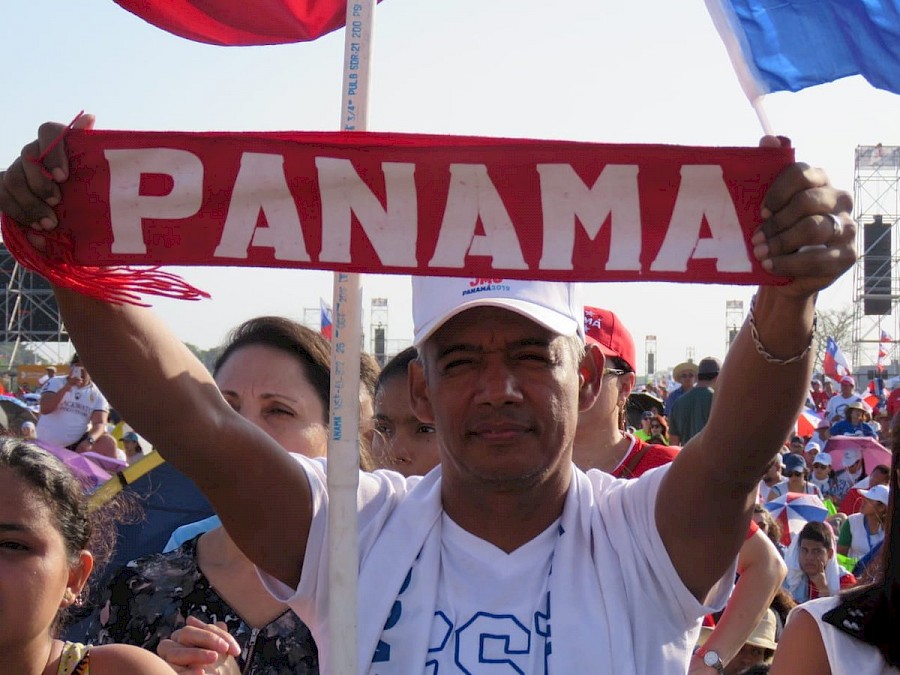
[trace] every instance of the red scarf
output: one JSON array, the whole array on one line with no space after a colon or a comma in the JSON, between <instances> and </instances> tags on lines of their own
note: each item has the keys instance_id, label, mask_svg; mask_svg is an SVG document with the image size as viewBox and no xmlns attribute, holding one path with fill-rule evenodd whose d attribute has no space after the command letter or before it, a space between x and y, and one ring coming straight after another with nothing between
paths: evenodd
<instances>
[{"instance_id":1,"label":"red scarf","mask_svg":"<svg viewBox=\"0 0 900 675\"><path fill-rule=\"evenodd\" d=\"M50 238L48 255L37 254L7 218L3 221L4 241L19 261L57 283L111 301L135 301L135 292L194 297L199 292L157 269L136 271L114 265L194 265L304 268L362 272L589 281L666 281L749 284L778 282L751 255L748 241L758 226L763 195L777 174L794 159L792 149L708 148L650 145L607 145L567 142L377 133L193 133L72 130L66 137L71 169L57 212L61 225Z\"/></svg>"}]
</instances>

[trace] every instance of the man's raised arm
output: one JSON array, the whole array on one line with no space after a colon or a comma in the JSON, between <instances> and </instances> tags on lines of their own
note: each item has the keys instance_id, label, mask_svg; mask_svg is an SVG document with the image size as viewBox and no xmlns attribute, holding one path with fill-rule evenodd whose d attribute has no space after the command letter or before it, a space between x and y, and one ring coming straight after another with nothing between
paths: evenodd
<instances>
[{"instance_id":1,"label":"man's raised arm","mask_svg":"<svg viewBox=\"0 0 900 675\"><path fill-rule=\"evenodd\" d=\"M269 436L230 408L207 370L166 326L147 309L126 305L113 305L55 287L56 298L68 332L84 364L114 407L173 464L193 479L210 500L232 538L256 565L292 587L298 583L309 530L312 506L308 481L302 468ZM39 139L24 148L21 156L0 177L0 210L34 230L51 231L58 223L51 207L59 203L58 183L67 179L68 167L62 142L43 159L46 175L33 160L61 134L61 125L44 124L39 131ZM39 248L42 240L30 233L31 242ZM90 124L93 118L81 118L81 125Z\"/></svg>"},{"instance_id":2,"label":"man's raised arm","mask_svg":"<svg viewBox=\"0 0 900 675\"><path fill-rule=\"evenodd\" d=\"M762 226L752 239L754 254L772 274L792 279L786 285L761 287L757 293L746 322L729 351L718 380L709 420L704 430L683 448L661 486L656 509L657 524L668 552L684 583L701 601L733 561L745 537L758 484L770 459L788 436L804 402L814 359L812 347L816 294L843 274L856 261L856 227L850 216L851 200L847 193L833 188L822 171L799 163L785 169L766 195ZM702 564L698 564L698 553L702 551Z\"/></svg>"}]
</instances>

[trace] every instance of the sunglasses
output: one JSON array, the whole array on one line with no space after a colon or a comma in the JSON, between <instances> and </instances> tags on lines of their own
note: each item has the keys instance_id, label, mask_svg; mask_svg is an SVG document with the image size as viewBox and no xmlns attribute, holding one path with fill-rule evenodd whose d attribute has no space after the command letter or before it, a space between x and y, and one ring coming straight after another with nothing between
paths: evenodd
<instances>
[{"instance_id":1,"label":"sunglasses","mask_svg":"<svg viewBox=\"0 0 900 675\"><path fill-rule=\"evenodd\" d=\"M817 464L813 464L813 468L830 468L830 466L828 465L816 463Z\"/></svg>"},{"instance_id":2,"label":"sunglasses","mask_svg":"<svg viewBox=\"0 0 900 675\"><path fill-rule=\"evenodd\" d=\"M793 477L801 477L805 475L805 471L794 471L789 474L789 475Z\"/></svg>"},{"instance_id":3,"label":"sunglasses","mask_svg":"<svg viewBox=\"0 0 900 675\"><path fill-rule=\"evenodd\" d=\"M626 374L628 371L622 369L610 368L604 368L603 375L607 375L620 376Z\"/></svg>"},{"instance_id":4,"label":"sunglasses","mask_svg":"<svg viewBox=\"0 0 900 675\"><path fill-rule=\"evenodd\" d=\"M651 423L650 426L651 429L661 429L663 428L661 424L657 423Z\"/></svg>"},{"instance_id":5,"label":"sunglasses","mask_svg":"<svg viewBox=\"0 0 900 675\"><path fill-rule=\"evenodd\" d=\"M645 412L643 413L642 414L642 419L649 420L654 418L655 414L651 412Z\"/></svg>"}]
</instances>

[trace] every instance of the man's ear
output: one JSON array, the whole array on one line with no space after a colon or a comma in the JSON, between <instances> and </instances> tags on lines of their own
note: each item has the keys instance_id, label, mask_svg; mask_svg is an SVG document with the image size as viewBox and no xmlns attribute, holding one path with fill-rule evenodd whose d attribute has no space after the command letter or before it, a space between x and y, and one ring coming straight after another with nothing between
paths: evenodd
<instances>
[{"instance_id":1,"label":"man's ear","mask_svg":"<svg viewBox=\"0 0 900 675\"><path fill-rule=\"evenodd\" d=\"M434 416L427 386L427 380L425 370L423 365L417 358L409 363L408 368L408 377L410 404L413 414L421 421L425 423L434 424Z\"/></svg>"},{"instance_id":2,"label":"man's ear","mask_svg":"<svg viewBox=\"0 0 900 675\"><path fill-rule=\"evenodd\" d=\"M578 367L579 389L579 412L590 409L599 394L602 384L605 365L605 358L597 345L587 343L585 353Z\"/></svg>"}]
</instances>

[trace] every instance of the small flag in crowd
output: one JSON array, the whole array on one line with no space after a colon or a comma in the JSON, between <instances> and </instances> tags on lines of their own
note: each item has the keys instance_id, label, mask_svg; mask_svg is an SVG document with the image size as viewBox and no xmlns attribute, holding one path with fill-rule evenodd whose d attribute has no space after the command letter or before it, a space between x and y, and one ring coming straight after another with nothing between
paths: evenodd
<instances>
[{"instance_id":1,"label":"small flag in crowd","mask_svg":"<svg viewBox=\"0 0 900 675\"><path fill-rule=\"evenodd\" d=\"M859 74L875 87L900 94L900 14L896 0L779 0L706 0L707 7L719 32L746 95L752 101L765 94L778 91L797 91L812 86Z\"/></svg>"},{"instance_id":2,"label":"small flag in crowd","mask_svg":"<svg viewBox=\"0 0 900 675\"><path fill-rule=\"evenodd\" d=\"M877 360L877 370L879 373L884 371L885 367L885 362L888 356L890 346L892 341L890 335L884 330L882 330L879 345Z\"/></svg>"},{"instance_id":3,"label":"small flag in crowd","mask_svg":"<svg viewBox=\"0 0 900 675\"><path fill-rule=\"evenodd\" d=\"M852 375L852 369L846 358L832 336L828 336L827 340L826 351L823 362L823 368L825 375L838 383L846 375Z\"/></svg>"},{"instance_id":4,"label":"small flag in crowd","mask_svg":"<svg viewBox=\"0 0 900 675\"><path fill-rule=\"evenodd\" d=\"M330 305L326 304L324 300L320 298L320 332L329 342L332 338L332 309Z\"/></svg>"}]
</instances>

